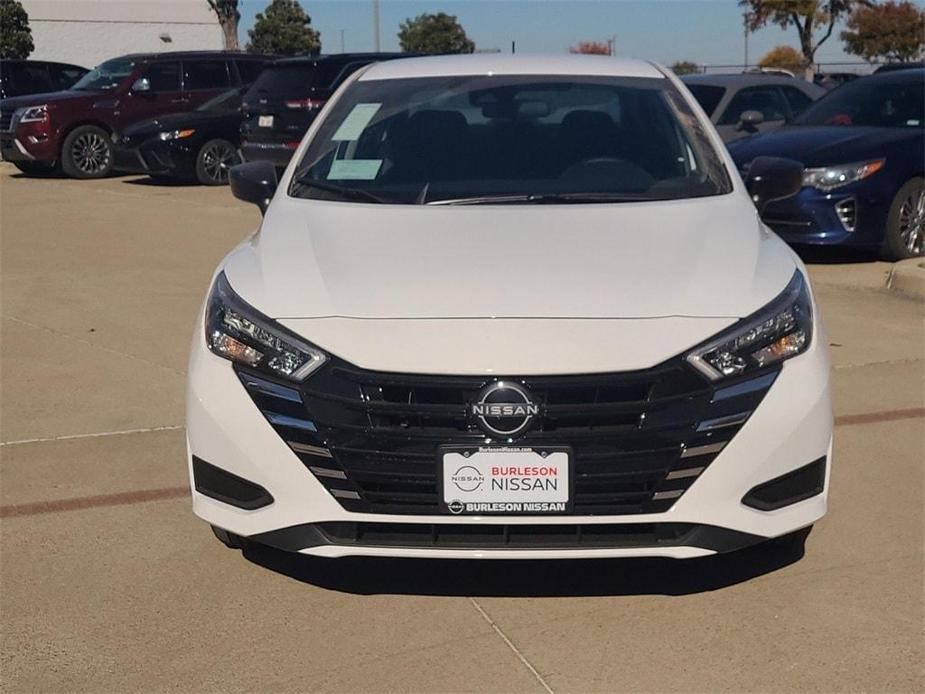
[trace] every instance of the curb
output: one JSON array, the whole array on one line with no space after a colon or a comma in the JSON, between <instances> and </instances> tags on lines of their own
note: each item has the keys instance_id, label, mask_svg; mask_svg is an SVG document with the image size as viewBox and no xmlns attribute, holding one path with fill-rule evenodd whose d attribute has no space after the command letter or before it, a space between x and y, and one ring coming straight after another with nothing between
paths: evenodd
<instances>
[{"instance_id":1,"label":"curb","mask_svg":"<svg viewBox=\"0 0 925 694\"><path fill-rule=\"evenodd\" d=\"M925 302L925 258L913 258L900 261L894 264L886 283L887 288Z\"/></svg>"}]
</instances>

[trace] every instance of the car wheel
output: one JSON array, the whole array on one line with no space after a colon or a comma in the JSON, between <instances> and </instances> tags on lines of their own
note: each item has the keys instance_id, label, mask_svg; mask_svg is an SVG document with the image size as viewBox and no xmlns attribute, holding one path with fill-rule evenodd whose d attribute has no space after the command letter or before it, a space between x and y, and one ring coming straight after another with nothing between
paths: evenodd
<instances>
[{"instance_id":1,"label":"car wheel","mask_svg":"<svg viewBox=\"0 0 925 694\"><path fill-rule=\"evenodd\" d=\"M101 128L88 125L78 127L71 131L65 139L63 144L61 157L62 167L65 173L72 178L85 179L106 177L111 172L113 160L112 155L112 143L109 134Z\"/></svg>"},{"instance_id":2,"label":"car wheel","mask_svg":"<svg viewBox=\"0 0 925 694\"><path fill-rule=\"evenodd\" d=\"M25 175L38 177L51 175L55 172L57 167L55 165L42 162L18 162L12 162L17 169Z\"/></svg>"},{"instance_id":3,"label":"car wheel","mask_svg":"<svg viewBox=\"0 0 925 694\"><path fill-rule=\"evenodd\" d=\"M222 139L213 139L204 144L198 154L196 164L196 176L199 182L205 185L223 185L228 183L228 169L241 162L240 156L232 143Z\"/></svg>"},{"instance_id":4,"label":"car wheel","mask_svg":"<svg viewBox=\"0 0 925 694\"><path fill-rule=\"evenodd\" d=\"M240 536L213 525L211 527L214 534L225 546L231 549L245 549L249 544L246 538Z\"/></svg>"},{"instance_id":5,"label":"car wheel","mask_svg":"<svg viewBox=\"0 0 925 694\"><path fill-rule=\"evenodd\" d=\"M901 259L921 256L925 255L925 178L913 178L902 186L895 196L888 215L885 237L885 250L892 259Z\"/></svg>"}]
</instances>

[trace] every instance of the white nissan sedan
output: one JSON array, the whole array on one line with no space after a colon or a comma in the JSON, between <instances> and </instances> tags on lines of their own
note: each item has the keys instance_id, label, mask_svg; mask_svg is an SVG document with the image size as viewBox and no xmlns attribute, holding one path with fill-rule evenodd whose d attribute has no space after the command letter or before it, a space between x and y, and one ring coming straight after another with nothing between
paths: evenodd
<instances>
[{"instance_id":1,"label":"white nissan sedan","mask_svg":"<svg viewBox=\"0 0 925 694\"><path fill-rule=\"evenodd\" d=\"M460 558L695 557L776 539L793 546L826 511L833 427L827 349L803 264L759 219L763 205L799 191L803 168L789 159L755 159L743 183L710 122L685 87L668 71L653 63L594 56L536 57L483 55L405 59L375 64L356 73L327 103L279 181L270 164L255 162L231 170L232 191L265 211L260 231L232 251L217 269L196 329L188 373L188 448L194 512L231 548L259 544L316 556L375 555Z\"/></svg>"}]
</instances>

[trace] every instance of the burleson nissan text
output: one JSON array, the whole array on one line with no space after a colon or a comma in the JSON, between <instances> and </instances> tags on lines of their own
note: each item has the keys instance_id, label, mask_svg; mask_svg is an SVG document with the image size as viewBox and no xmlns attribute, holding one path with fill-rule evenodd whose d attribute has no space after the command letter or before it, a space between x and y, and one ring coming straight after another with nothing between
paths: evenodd
<instances>
[{"instance_id":1,"label":"burleson nissan text","mask_svg":"<svg viewBox=\"0 0 925 694\"><path fill-rule=\"evenodd\" d=\"M832 420L827 345L805 269L798 257L760 221L764 206L799 192L803 166L789 159L758 157L740 177L713 126L682 83L658 64L597 56L533 57L486 55L398 59L360 68L326 102L280 179L270 162L247 162L230 170L232 192L263 211L261 229L226 256L213 276L194 336L188 378L188 460L194 510L230 548L257 544L329 558L349 555L463 558L696 557L762 543L797 544L826 510L831 464Z\"/></svg>"}]
</instances>

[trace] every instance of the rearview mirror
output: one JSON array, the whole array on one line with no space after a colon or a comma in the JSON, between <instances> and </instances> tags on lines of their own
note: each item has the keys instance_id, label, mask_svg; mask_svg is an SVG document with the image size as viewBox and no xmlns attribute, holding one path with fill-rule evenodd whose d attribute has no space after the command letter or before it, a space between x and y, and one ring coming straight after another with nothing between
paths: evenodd
<instances>
[{"instance_id":1,"label":"rearview mirror","mask_svg":"<svg viewBox=\"0 0 925 694\"><path fill-rule=\"evenodd\" d=\"M145 77L141 77L143 78L136 79L132 86L132 92L147 92L151 90L151 87L149 79Z\"/></svg>"},{"instance_id":2,"label":"rearview mirror","mask_svg":"<svg viewBox=\"0 0 925 694\"><path fill-rule=\"evenodd\" d=\"M262 214L266 211L278 185L276 169L272 163L265 161L257 161L240 164L229 168L229 181L232 194L237 198L243 201L252 203L258 206Z\"/></svg>"},{"instance_id":3,"label":"rearview mirror","mask_svg":"<svg viewBox=\"0 0 925 694\"><path fill-rule=\"evenodd\" d=\"M803 176L804 168L802 163L788 158L762 156L754 159L749 166L745 182L746 187L759 213L763 214L766 207L770 202L787 198L796 194L803 188Z\"/></svg>"},{"instance_id":4,"label":"rearview mirror","mask_svg":"<svg viewBox=\"0 0 925 694\"><path fill-rule=\"evenodd\" d=\"M752 110L745 110L740 116L740 125L748 129L752 129L764 122L764 117L762 111Z\"/></svg>"}]
</instances>

